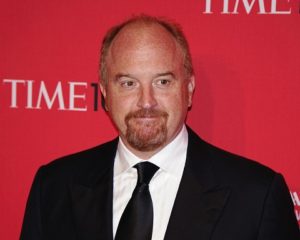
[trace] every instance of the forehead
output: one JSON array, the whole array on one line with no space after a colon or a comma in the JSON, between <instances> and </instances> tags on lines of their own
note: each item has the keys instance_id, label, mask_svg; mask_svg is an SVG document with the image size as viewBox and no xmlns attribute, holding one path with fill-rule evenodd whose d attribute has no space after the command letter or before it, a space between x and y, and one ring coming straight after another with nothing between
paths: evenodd
<instances>
[{"instance_id":1,"label":"forehead","mask_svg":"<svg viewBox=\"0 0 300 240\"><path fill-rule=\"evenodd\" d=\"M141 60L151 62L164 61L171 63L176 60L181 62L183 54L179 45L171 33L167 31L164 27L158 24L154 23L133 23L124 27L117 35L113 41L108 51L107 57L107 61L108 65L119 63L123 62L127 64L133 61L133 60L137 61Z\"/></svg>"},{"instance_id":2,"label":"forehead","mask_svg":"<svg viewBox=\"0 0 300 240\"><path fill-rule=\"evenodd\" d=\"M174 37L162 26L156 23L131 23L123 28L117 35L113 41L111 45L111 50L114 50L116 48L123 48L127 49L131 47L138 48L143 46L146 44L159 45L167 47L168 46L176 45L176 41Z\"/></svg>"}]
</instances>

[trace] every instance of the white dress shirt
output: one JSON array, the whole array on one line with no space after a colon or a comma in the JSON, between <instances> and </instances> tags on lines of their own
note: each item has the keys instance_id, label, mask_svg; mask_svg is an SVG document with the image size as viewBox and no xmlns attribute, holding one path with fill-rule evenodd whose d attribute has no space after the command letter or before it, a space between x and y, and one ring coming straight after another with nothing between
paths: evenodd
<instances>
[{"instance_id":1,"label":"white dress shirt","mask_svg":"<svg viewBox=\"0 0 300 240\"><path fill-rule=\"evenodd\" d=\"M155 174L149 184L149 188L152 198L154 215L152 240L163 240L165 235L171 213L178 189L181 180L186 159L188 140L188 135L185 125L173 141L149 159L147 160L160 168ZM113 236L115 236L120 219L136 185L137 179L137 170L133 166L138 163L144 161L133 154L124 144L120 138L115 159L114 170L113 208Z\"/></svg>"}]
</instances>

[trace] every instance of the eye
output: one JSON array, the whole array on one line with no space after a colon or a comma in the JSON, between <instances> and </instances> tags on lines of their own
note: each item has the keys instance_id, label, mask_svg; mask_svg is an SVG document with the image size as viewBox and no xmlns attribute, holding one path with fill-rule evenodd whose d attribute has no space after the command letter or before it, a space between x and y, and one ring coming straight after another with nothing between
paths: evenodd
<instances>
[{"instance_id":1,"label":"eye","mask_svg":"<svg viewBox=\"0 0 300 240\"><path fill-rule=\"evenodd\" d=\"M170 83L170 81L166 79L163 79L159 80L159 83L162 85L166 85Z\"/></svg>"},{"instance_id":2,"label":"eye","mask_svg":"<svg viewBox=\"0 0 300 240\"><path fill-rule=\"evenodd\" d=\"M128 80L124 80L120 81L121 88L122 87L127 88L131 88L135 86L136 84L137 83L133 80L132 80L126 79Z\"/></svg>"},{"instance_id":3,"label":"eye","mask_svg":"<svg viewBox=\"0 0 300 240\"><path fill-rule=\"evenodd\" d=\"M159 79L155 81L155 85L159 86L160 87L166 87L171 84L171 80L169 79Z\"/></svg>"}]
</instances>

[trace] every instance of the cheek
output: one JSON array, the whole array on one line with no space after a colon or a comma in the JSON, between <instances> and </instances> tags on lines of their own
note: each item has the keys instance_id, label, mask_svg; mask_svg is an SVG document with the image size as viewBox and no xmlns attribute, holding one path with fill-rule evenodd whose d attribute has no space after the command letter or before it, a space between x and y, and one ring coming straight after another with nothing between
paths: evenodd
<instances>
[{"instance_id":1,"label":"cheek","mask_svg":"<svg viewBox=\"0 0 300 240\"><path fill-rule=\"evenodd\" d=\"M172 116L174 123L178 121L182 121L182 119L185 119L185 115L186 115L189 103L189 97L188 92L185 87L183 87L173 95L172 98L169 98L168 103L168 108L165 109L168 111L170 111L170 113Z\"/></svg>"},{"instance_id":2,"label":"cheek","mask_svg":"<svg viewBox=\"0 0 300 240\"><path fill-rule=\"evenodd\" d=\"M184 96L179 92L177 93L175 93L166 95L158 101L159 103L160 108L164 111L166 111L169 115L169 121L171 125L174 120L176 121L176 119L180 118L181 113L184 111L186 103L186 97Z\"/></svg>"},{"instance_id":3,"label":"cheek","mask_svg":"<svg viewBox=\"0 0 300 240\"><path fill-rule=\"evenodd\" d=\"M186 85L182 85L174 94L173 101L173 105L176 105L177 109L183 109L187 107L188 103L189 95L187 90Z\"/></svg>"},{"instance_id":4,"label":"cheek","mask_svg":"<svg viewBox=\"0 0 300 240\"><path fill-rule=\"evenodd\" d=\"M123 124L125 117L131 110L131 103L132 101L127 97L123 97L118 94L112 94L107 96L107 103L108 111L111 117L116 124L121 125L119 124Z\"/></svg>"},{"instance_id":5,"label":"cheek","mask_svg":"<svg viewBox=\"0 0 300 240\"><path fill-rule=\"evenodd\" d=\"M115 87L109 86L107 92L107 96L106 98L107 104L111 111L116 111L114 110L120 107L121 109L121 105L124 104L124 99L121 94L119 94Z\"/></svg>"}]
</instances>

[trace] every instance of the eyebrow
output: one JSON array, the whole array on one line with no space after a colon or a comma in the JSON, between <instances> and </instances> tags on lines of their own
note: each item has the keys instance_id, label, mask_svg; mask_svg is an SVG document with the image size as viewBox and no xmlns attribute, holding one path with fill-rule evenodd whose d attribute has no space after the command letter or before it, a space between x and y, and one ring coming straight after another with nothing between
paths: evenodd
<instances>
[{"instance_id":1,"label":"eyebrow","mask_svg":"<svg viewBox=\"0 0 300 240\"><path fill-rule=\"evenodd\" d=\"M126 74L120 73L116 75L115 78L117 80L123 77L134 78L132 75L128 74Z\"/></svg>"},{"instance_id":2,"label":"eyebrow","mask_svg":"<svg viewBox=\"0 0 300 240\"><path fill-rule=\"evenodd\" d=\"M174 78L175 78L175 74L173 72L169 71L161 73L159 73L154 76L155 78L160 77L166 76L170 76ZM117 80L118 80L123 77L127 77L130 78L135 79L137 78L130 74L120 73L116 75L115 78Z\"/></svg>"},{"instance_id":3,"label":"eyebrow","mask_svg":"<svg viewBox=\"0 0 300 240\"><path fill-rule=\"evenodd\" d=\"M155 75L155 77L159 77L166 76L170 75L171 76L174 78L175 78L175 76L173 72L169 71L168 72L160 73Z\"/></svg>"}]
</instances>

